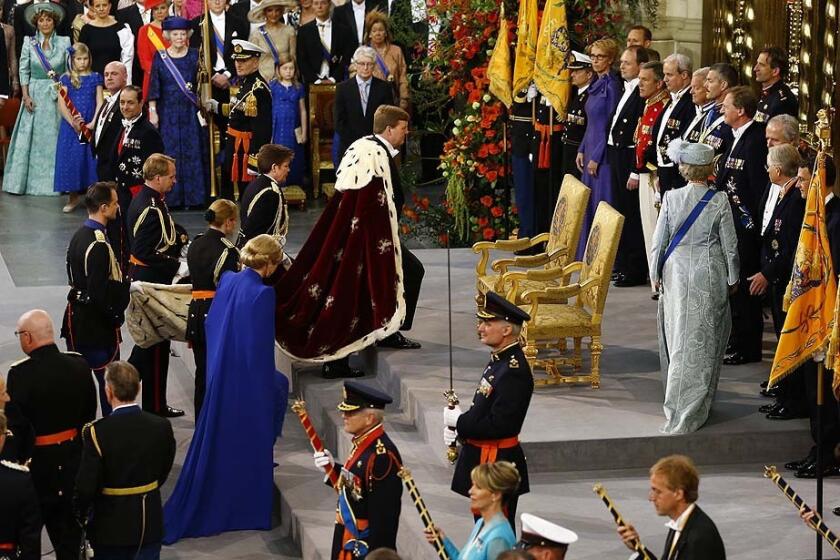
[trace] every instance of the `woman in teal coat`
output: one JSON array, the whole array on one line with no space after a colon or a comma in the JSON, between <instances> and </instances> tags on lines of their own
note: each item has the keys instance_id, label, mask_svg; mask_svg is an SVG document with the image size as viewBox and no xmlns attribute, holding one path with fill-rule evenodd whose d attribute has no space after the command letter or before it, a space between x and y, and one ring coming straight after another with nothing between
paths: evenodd
<instances>
[{"instance_id":1,"label":"woman in teal coat","mask_svg":"<svg viewBox=\"0 0 840 560\"><path fill-rule=\"evenodd\" d=\"M22 43L19 69L22 92L22 104L14 127L4 173L3 190L15 194L58 195L53 191L56 150L60 120L56 104L57 92L40 59L38 50L59 77L66 71L67 50L70 46L70 38L54 34L65 14L61 4L38 0L26 6L24 14L37 30L34 37L26 37Z\"/></svg>"},{"instance_id":2,"label":"woman in teal coat","mask_svg":"<svg viewBox=\"0 0 840 560\"><path fill-rule=\"evenodd\" d=\"M506 461L476 465L471 472L472 485L469 491L471 510L478 515L475 525L464 547L459 551L454 544L441 530L436 527L426 531L426 539L432 544L436 538L442 539L447 553L451 560L495 560L503 552L512 549L516 541L514 531L503 511L508 498L515 495L520 482L520 476L514 464Z\"/></svg>"}]
</instances>

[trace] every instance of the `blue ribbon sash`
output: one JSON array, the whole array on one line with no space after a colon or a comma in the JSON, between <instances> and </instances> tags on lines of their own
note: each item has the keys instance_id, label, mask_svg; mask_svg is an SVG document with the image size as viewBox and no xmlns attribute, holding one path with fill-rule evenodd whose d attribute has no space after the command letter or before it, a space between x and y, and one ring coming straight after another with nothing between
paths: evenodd
<instances>
[{"instance_id":1,"label":"blue ribbon sash","mask_svg":"<svg viewBox=\"0 0 840 560\"><path fill-rule=\"evenodd\" d=\"M275 68L279 68L280 65L279 54L276 47L267 30L265 25L261 25L258 29L260 33L264 39L269 49L274 60Z\"/></svg>"},{"instance_id":2,"label":"blue ribbon sash","mask_svg":"<svg viewBox=\"0 0 840 560\"><path fill-rule=\"evenodd\" d=\"M346 529L353 537L353 539L344 544L344 550L353 551L358 551L358 556L365 556L368 551L367 543L363 540L369 536L369 529L360 531L356 525L355 518L346 496L346 490L343 486L338 495L338 504L339 514Z\"/></svg>"},{"instance_id":3,"label":"blue ribbon sash","mask_svg":"<svg viewBox=\"0 0 840 560\"><path fill-rule=\"evenodd\" d=\"M45 72L50 78L54 80L56 75L54 70L42 49L40 44L37 38L34 36L30 38L32 47L36 54L40 64Z\"/></svg>"},{"instance_id":4,"label":"blue ribbon sash","mask_svg":"<svg viewBox=\"0 0 840 560\"><path fill-rule=\"evenodd\" d=\"M664 264L688 232L694 223L716 192L712 189L708 189L697 203L681 225L674 236L671 240L664 254L660 257L657 268L657 277L661 279Z\"/></svg>"},{"instance_id":5,"label":"blue ribbon sash","mask_svg":"<svg viewBox=\"0 0 840 560\"><path fill-rule=\"evenodd\" d=\"M390 76L390 72L382 57L376 51L376 62L383 74L386 81Z\"/></svg>"},{"instance_id":6,"label":"blue ribbon sash","mask_svg":"<svg viewBox=\"0 0 840 560\"><path fill-rule=\"evenodd\" d=\"M179 89L188 100L195 106L201 108L196 94L191 89L184 79L182 75L168 54L164 45L157 36L150 26L147 31L148 37L159 55L161 60L175 82Z\"/></svg>"}]
</instances>

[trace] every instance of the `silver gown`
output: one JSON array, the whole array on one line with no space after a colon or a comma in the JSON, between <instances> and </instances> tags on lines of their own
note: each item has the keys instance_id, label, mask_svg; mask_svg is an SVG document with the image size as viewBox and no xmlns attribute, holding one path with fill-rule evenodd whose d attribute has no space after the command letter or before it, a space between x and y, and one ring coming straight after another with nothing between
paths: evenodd
<instances>
[{"instance_id":1,"label":"silver gown","mask_svg":"<svg viewBox=\"0 0 840 560\"><path fill-rule=\"evenodd\" d=\"M728 302L728 286L737 283L739 275L739 263L734 222L727 196L721 192L715 193L664 265L660 279L656 266L677 231L708 188L705 183L690 183L684 187L667 192L663 200L654 235L649 263L652 281L661 283L658 313L658 328L661 366L665 391L664 410L666 421L660 430L665 433L686 433L698 430L707 420L718 382L724 353L731 329L731 320Z\"/></svg>"}]
</instances>

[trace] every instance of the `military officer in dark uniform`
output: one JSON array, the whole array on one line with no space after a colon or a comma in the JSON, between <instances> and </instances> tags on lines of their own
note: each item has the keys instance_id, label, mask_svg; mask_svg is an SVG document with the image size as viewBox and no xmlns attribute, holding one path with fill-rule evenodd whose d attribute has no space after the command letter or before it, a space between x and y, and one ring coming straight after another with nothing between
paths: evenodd
<instances>
[{"instance_id":1,"label":"military officer in dark uniform","mask_svg":"<svg viewBox=\"0 0 840 560\"><path fill-rule=\"evenodd\" d=\"M525 456L518 439L530 402L534 385L531 370L519 341L522 323L530 319L529 315L494 292L487 292L484 307L478 311L478 333L482 343L492 348L491 360L484 370L470 409L463 413L458 406L444 408L444 441L448 446L458 439L462 443L451 485L452 491L468 497L471 484L470 474L475 465L500 460L514 462L521 477L518 495L510 497L506 514L512 526L514 525L518 496L529 492L529 481Z\"/></svg>"},{"instance_id":2,"label":"military officer in dark uniform","mask_svg":"<svg viewBox=\"0 0 840 560\"><path fill-rule=\"evenodd\" d=\"M733 316L734 352L724 358L724 364L735 365L762 360L762 334L763 326L761 297L745 287L750 285L748 278L760 271L760 201L768 182L768 174L766 168L767 148L763 125L752 121L757 105L756 96L748 86L740 86L727 91L723 105L723 112L726 124L732 128L733 140L727 152L718 160L715 187L719 190L727 193L735 220L740 266L740 285L744 287L736 292L731 298Z\"/></svg>"},{"instance_id":3,"label":"military officer in dark uniform","mask_svg":"<svg viewBox=\"0 0 840 560\"><path fill-rule=\"evenodd\" d=\"M123 115L123 129L117 140L115 147L116 157L115 156L116 167L114 175L118 186L118 193L121 211L126 214L132 197L139 190L143 183L143 164L152 154L164 152L164 145L159 132L142 113L143 108L142 89L132 85L124 87L120 94L120 108Z\"/></svg>"},{"instance_id":4,"label":"military officer in dark uniform","mask_svg":"<svg viewBox=\"0 0 840 560\"><path fill-rule=\"evenodd\" d=\"M614 267L614 280L621 286L631 286L640 285L646 282L647 264L639 205L640 192L638 188L628 188L628 181L635 167L636 128L645 108L645 101L640 94L638 85L641 65L649 62L649 53L644 47L630 46L621 54L621 72L623 92L615 111L610 120L610 127L607 134L607 157L610 164L611 181L615 196L615 206L626 218L625 226L622 231L617 255Z\"/></svg>"},{"instance_id":5,"label":"military officer in dark uniform","mask_svg":"<svg viewBox=\"0 0 840 560\"><path fill-rule=\"evenodd\" d=\"M105 376L108 398L113 408L112 414L84 427L83 433L84 445L80 467L75 487L74 503L79 523L87 526L87 537L91 542L96 555L108 558L147 559L159 558L163 532L163 519L160 488L169 475L175 457L175 441L172 428L168 420L143 411L135 402L139 389L139 376L136 369L126 362L118 361L108 365Z\"/></svg>"},{"instance_id":6,"label":"military officer in dark uniform","mask_svg":"<svg viewBox=\"0 0 840 560\"><path fill-rule=\"evenodd\" d=\"M652 135L655 145L655 162L660 195L669 190L685 186L686 182L679 172L676 165L671 161L667 154L667 148L671 141L681 138L696 113L690 92L693 69L691 61L685 54L673 54L666 57L663 66L666 87L671 97L670 103L666 106L654 127Z\"/></svg>"},{"instance_id":7,"label":"military officer in dark uniform","mask_svg":"<svg viewBox=\"0 0 840 560\"><path fill-rule=\"evenodd\" d=\"M0 460L0 533L0 560L40 560L41 550L41 534L42 524L38 504L38 498L28 468L13 461ZM3 451L8 427L5 415L0 411L0 454Z\"/></svg>"},{"instance_id":8,"label":"military officer in dark uniform","mask_svg":"<svg viewBox=\"0 0 840 560\"><path fill-rule=\"evenodd\" d=\"M206 341L204 324L211 305L222 274L227 271L237 272L240 268L239 253L235 245L227 238L234 232L238 217L238 208L232 201L225 199L216 199L204 214L209 226L205 233L196 237L190 245L187 254L187 262L192 283L192 299L189 306L186 333L186 338L192 348L195 364L195 388L194 395L195 419L199 417L206 389Z\"/></svg>"},{"instance_id":9,"label":"military officer in dark uniform","mask_svg":"<svg viewBox=\"0 0 840 560\"><path fill-rule=\"evenodd\" d=\"M176 273L185 277L188 268L179 264L176 248L179 241L175 224L164 201L166 193L170 191L176 180L175 159L157 152L148 158L143 166L145 183L132 201L127 214L130 254L129 278L132 283L132 290L142 289L135 283L140 281L165 284L171 283ZM166 340L146 348L135 345L128 361L139 371L143 385L143 409L167 417L183 416L184 411L167 406L166 393L170 343Z\"/></svg>"},{"instance_id":10,"label":"military officer in dark uniform","mask_svg":"<svg viewBox=\"0 0 840 560\"><path fill-rule=\"evenodd\" d=\"M261 234L269 234L285 246L285 237L288 230L288 211L285 198L281 188L285 181L290 169L290 164L294 154L291 149L277 144L266 144L261 147L257 155L257 166L260 173L247 187L240 201L241 225L237 245L241 248L251 239Z\"/></svg>"},{"instance_id":11,"label":"military officer in dark uniform","mask_svg":"<svg viewBox=\"0 0 840 560\"><path fill-rule=\"evenodd\" d=\"M402 483L398 474L403 465L399 452L383 429L384 407L393 401L390 396L358 382L344 381L344 397L337 407L342 414L345 432L353 436L353 450L343 465L335 463L328 450L314 454L315 466L322 470L330 468L331 474L324 480L329 484L330 477L337 475L338 504L331 556L331 560L358 560L364 558L368 552L383 547L395 549L401 507Z\"/></svg>"},{"instance_id":12,"label":"military officer in dark uniform","mask_svg":"<svg viewBox=\"0 0 840 560\"><path fill-rule=\"evenodd\" d=\"M257 173L256 155L263 144L271 142L272 128L272 101L269 87L259 72L259 59L261 55L267 54L262 48L248 41L238 39L233 41L233 58L239 80L238 86L230 87L230 102L223 104L211 99L206 102L208 110L222 115L228 118L227 138L225 144L221 196L232 200L240 198L240 183L248 183Z\"/></svg>"},{"instance_id":13,"label":"military officer in dark uniform","mask_svg":"<svg viewBox=\"0 0 840 560\"><path fill-rule=\"evenodd\" d=\"M0 378L0 412L6 415L7 426L5 430L5 444L0 451L0 459L23 465L27 464L31 458L34 447L35 434L31 424L17 404L11 402L4 379Z\"/></svg>"},{"instance_id":14,"label":"military officer in dark uniform","mask_svg":"<svg viewBox=\"0 0 840 560\"><path fill-rule=\"evenodd\" d=\"M704 121L702 131L698 141L710 145L715 151L715 155L720 156L726 153L733 140L732 129L725 121L723 111L723 103L727 93L738 84L738 73L729 63L717 63L710 66L705 83L708 99L715 104L708 112Z\"/></svg>"},{"instance_id":15,"label":"military officer in dark uniform","mask_svg":"<svg viewBox=\"0 0 840 560\"><path fill-rule=\"evenodd\" d=\"M534 114L535 108L533 99L528 99L527 88L517 93L514 97L510 111L511 155L512 174L518 214L520 221L518 237L522 238L534 236L540 232L536 230L534 199L534 172L532 148L535 137L534 124Z\"/></svg>"},{"instance_id":16,"label":"military officer in dark uniform","mask_svg":"<svg viewBox=\"0 0 840 560\"><path fill-rule=\"evenodd\" d=\"M67 252L66 265L70 289L64 315L61 335L66 341L68 350L76 351L84 356L97 378L99 386L100 406L104 416L110 415L110 406L105 398L104 379L104 369L107 364L119 358L120 328L124 321L124 312L128 302L128 283L123 281L122 273L107 235L106 227L110 221L116 219L119 209L115 183L97 182L88 189L84 199L89 217L73 236Z\"/></svg>"},{"instance_id":17,"label":"military officer in dark uniform","mask_svg":"<svg viewBox=\"0 0 840 560\"><path fill-rule=\"evenodd\" d=\"M535 225L537 232L544 232L549 231L553 213L563 176L559 173L558 162L562 161L562 144L563 116L552 106L546 96L538 94L534 101L535 106L533 147L531 151L534 155L532 164L534 168L533 172L534 192Z\"/></svg>"},{"instance_id":18,"label":"military officer in dark uniform","mask_svg":"<svg viewBox=\"0 0 840 560\"><path fill-rule=\"evenodd\" d=\"M561 177L570 174L581 180L581 173L575 163L577 152L584 135L586 126L586 115L584 108L589 95L589 88L594 74L589 56L576 51L572 51L572 59L569 63L568 67L571 73L571 83L576 89L570 99L567 109L562 136L562 158Z\"/></svg>"},{"instance_id":19,"label":"military officer in dark uniform","mask_svg":"<svg viewBox=\"0 0 840 560\"><path fill-rule=\"evenodd\" d=\"M695 71L692 77L690 89L691 97L695 112L689 124L683 133L682 139L692 143L699 143L704 124L707 114L714 106L714 102L708 99L708 94L705 87L705 81L709 71L708 66Z\"/></svg>"},{"instance_id":20,"label":"military officer in dark uniform","mask_svg":"<svg viewBox=\"0 0 840 560\"><path fill-rule=\"evenodd\" d=\"M28 357L11 365L7 376L8 390L11 400L19 405L24 415L32 423L36 437L31 466L32 479L38 496L42 520L56 552L57 560L78 560L81 541L81 532L73 517L71 501L74 481L78 469L81 450L80 429L96 417L96 391L90 369L84 358L80 354L60 352L55 343L54 326L49 316L44 310L31 310L18 319L16 332L22 350Z\"/></svg>"},{"instance_id":21,"label":"military officer in dark uniform","mask_svg":"<svg viewBox=\"0 0 840 560\"><path fill-rule=\"evenodd\" d=\"M769 46L760 50L753 72L756 81L761 85L762 89L757 111L754 120L759 123L765 123L771 118L780 114L787 114L798 117L798 100L789 87L784 81L787 76L788 58L784 50L776 46Z\"/></svg>"}]
</instances>

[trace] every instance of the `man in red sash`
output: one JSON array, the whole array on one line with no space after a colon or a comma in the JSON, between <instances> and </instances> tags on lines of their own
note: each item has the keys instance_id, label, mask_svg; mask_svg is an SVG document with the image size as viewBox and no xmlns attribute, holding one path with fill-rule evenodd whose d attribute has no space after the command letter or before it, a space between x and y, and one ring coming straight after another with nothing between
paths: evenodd
<instances>
[{"instance_id":1,"label":"man in red sash","mask_svg":"<svg viewBox=\"0 0 840 560\"><path fill-rule=\"evenodd\" d=\"M519 340L522 324L531 317L513 304L494 292L488 292L484 307L478 311L478 333L482 343L492 348L491 360L485 368L469 410L462 414L460 407L444 408L444 442L449 445L459 438L462 444L452 481L452 490L466 497L472 484L470 475L473 468L480 464L504 460L514 462L521 477L517 496L509 497L506 514L511 525L515 527L515 513L519 495L529 492L529 481L525 456L519 442L518 436L527 413L534 386L532 374Z\"/></svg>"},{"instance_id":2,"label":"man in red sash","mask_svg":"<svg viewBox=\"0 0 840 560\"><path fill-rule=\"evenodd\" d=\"M329 450L314 453L315 466L320 469L338 470L338 504L331 556L331 560L358 560L364 558L368 552L381 547L396 549L396 540L401 506L402 484L398 474L402 466L400 453L385 432L383 427L384 407L393 401L390 396L358 382L346 381L344 385L344 397L337 407L342 414L345 431L353 436L353 449L343 465L336 465ZM329 485L330 475L324 478Z\"/></svg>"}]
</instances>

